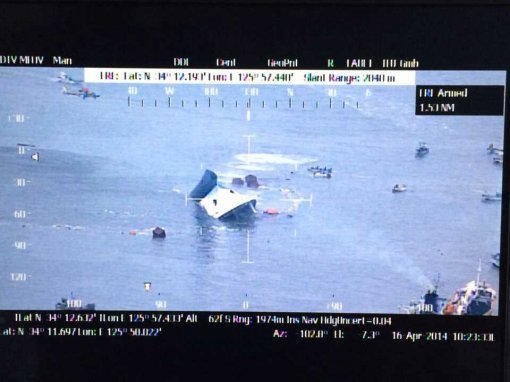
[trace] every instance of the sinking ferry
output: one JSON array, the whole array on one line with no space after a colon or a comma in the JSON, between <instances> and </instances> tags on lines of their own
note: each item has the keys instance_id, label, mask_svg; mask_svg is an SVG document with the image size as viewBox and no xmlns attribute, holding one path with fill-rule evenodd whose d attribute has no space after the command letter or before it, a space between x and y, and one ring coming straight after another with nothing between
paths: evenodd
<instances>
[{"instance_id":1,"label":"sinking ferry","mask_svg":"<svg viewBox=\"0 0 510 382\"><path fill-rule=\"evenodd\" d=\"M229 188L218 185L217 176L213 171L206 170L203 175L200 181L190 194L190 199L195 200L200 207L210 216L216 219L225 220L234 220L243 219L256 213L256 198L241 194Z\"/></svg>"}]
</instances>

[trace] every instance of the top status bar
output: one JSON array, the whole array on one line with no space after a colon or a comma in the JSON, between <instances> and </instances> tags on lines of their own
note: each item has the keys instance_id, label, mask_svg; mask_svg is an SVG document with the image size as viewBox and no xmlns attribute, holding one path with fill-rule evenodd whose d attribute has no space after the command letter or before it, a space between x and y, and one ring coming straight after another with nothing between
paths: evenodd
<instances>
[{"instance_id":1,"label":"top status bar","mask_svg":"<svg viewBox=\"0 0 510 382\"><path fill-rule=\"evenodd\" d=\"M286 70L260 69L177 69L107 68L84 68L84 81L88 83L109 83L170 84L225 84L234 85L239 84L268 85L350 85L416 85L416 71L412 70L312 70L290 69Z\"/></svg>"}]
</instances>

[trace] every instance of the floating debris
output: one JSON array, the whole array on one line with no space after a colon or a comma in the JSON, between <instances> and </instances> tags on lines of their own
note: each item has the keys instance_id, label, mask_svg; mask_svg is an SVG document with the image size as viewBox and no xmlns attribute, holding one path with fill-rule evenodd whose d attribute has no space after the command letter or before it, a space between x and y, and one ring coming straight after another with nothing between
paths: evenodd
<instances>
[{"instance_id":1,"label":"floating debris","mask_svg":"<svg viewBox=\"0 0 510 382\"><path fill-rule=\"evenodd\" d=\"M164 238L166 237L166 233L165 230L159 227L157 227L152 231L153 235L153 238Z\"/></svg>"},{"instance_id":2,"label":"floating debris","mask_svg":"<svg viewBox=\"0 0 510 382\"><path fill-rule=\"evenodd\" d=\"M160 228L158 227L149 227L151 228L139 229L133 229L129 231L129 234L132 235L143 235L147 236L151 235L156 228ZM121 233L123 233L122 231Z\"/></svg>"},{"instance_id":3,"label":"floating debris","mask_svg":"<svg viewBox=\"0 0 510 382\"><path fill-rule=\"evenodd\" d=\"M269 208L264 211L264 214L271 215L278 215L279 213L279 211L275 208Z\"/></svg>"},{"instance_id":4,"label":"floating debris","mask_svg":"<svg viewBox=\"0 0 510 382\"><path fill-rule=\"evenodd\" d=\"M232 179L232 183L233 185L237 185L241 186L244 185L244 180L241 178L240 178L237 177Z\"/></svg>"},{"instance_id":5,"label":"floating debris","mask_svg":"<svg viewBox=\"0 0 510 382\"><path fill-rule=\"evenodd\" d=\"M245 179L247 187L252 188L258 188L260 185L256 176L252 175L249 175L245 177Z\"/></svg>"}]
</instances>

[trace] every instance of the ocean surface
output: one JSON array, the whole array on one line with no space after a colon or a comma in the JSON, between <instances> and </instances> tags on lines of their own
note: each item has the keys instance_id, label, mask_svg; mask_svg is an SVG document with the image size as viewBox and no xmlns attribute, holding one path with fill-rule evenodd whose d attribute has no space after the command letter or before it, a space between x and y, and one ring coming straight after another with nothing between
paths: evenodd
<instances>
[{"instance_id":1,"label":"ocean surface","mask_svg":"<svg viewBox=\"0 0 510 382\"><path fill-rule=\"evenodd\" d=\"M499 291L499 270L490 264L491 255L500 251L501 202L482 202L481 193L502 191L502 169L486 151L488 144L503 146L503 116L414 116L415 90L414 86L340 86L331 101L325 86L295 86L290 108L287 86L257 86L259 95L252 95L246 86L217 86L218 95L209 97L201 85L176 85L170 101L162 85L139 85L128 106L127 84L88 84L101 97L84 99L62 94L58 68L0 68L0 309L54 309L56 303L70 294L103 310L226 310L316 312L400 313L399 306L421 297L439 275L439 294L446 297L475 278L481 260L481 277ZM242 223L225 223L209 217L186 197L207 169L214 171L229 188L232 178L255 174L263 187L253 191L239 185L235 191L256 196L258 212L253 220ZM504 72L422 72L417 74L417 84L505 85ZM306 168L317 165L334 169L332 179L314 178ZM421 140L427 142L431 152L423 158L415 158L415 150ZM150 228L164 226L167 236L162 240L153 240ZM391 193L395 183L406 183L408 192ZM66 72L74 78L84 78L82 69L70 69ZM281 212L276 217L262 213L269 207ZM26 218L14 218L14 211L26 211ZM26 249L17 249L14 242L26 242ZM18 188L16 179L25 179L26 186ZM21 112L25 122L14 122ZM38 151L39 161L30 159Z\"/></svg>"}]
</instances>

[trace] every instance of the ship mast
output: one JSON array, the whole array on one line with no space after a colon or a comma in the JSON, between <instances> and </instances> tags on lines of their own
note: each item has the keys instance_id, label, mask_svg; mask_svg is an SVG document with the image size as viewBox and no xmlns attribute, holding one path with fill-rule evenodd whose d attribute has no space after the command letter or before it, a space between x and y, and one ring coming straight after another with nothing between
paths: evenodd
<instances>
[{"instance_id":1,"label":"ship mast","mask_svg":"<svg viewBox=\"0 0 510 382\"><path fill-rule=\"evenodd\" d=\"M479 286L481 270L481 259L479 259L479 263L477 271L476 288L477 287Z\"/></svg>"}]
</instances>

